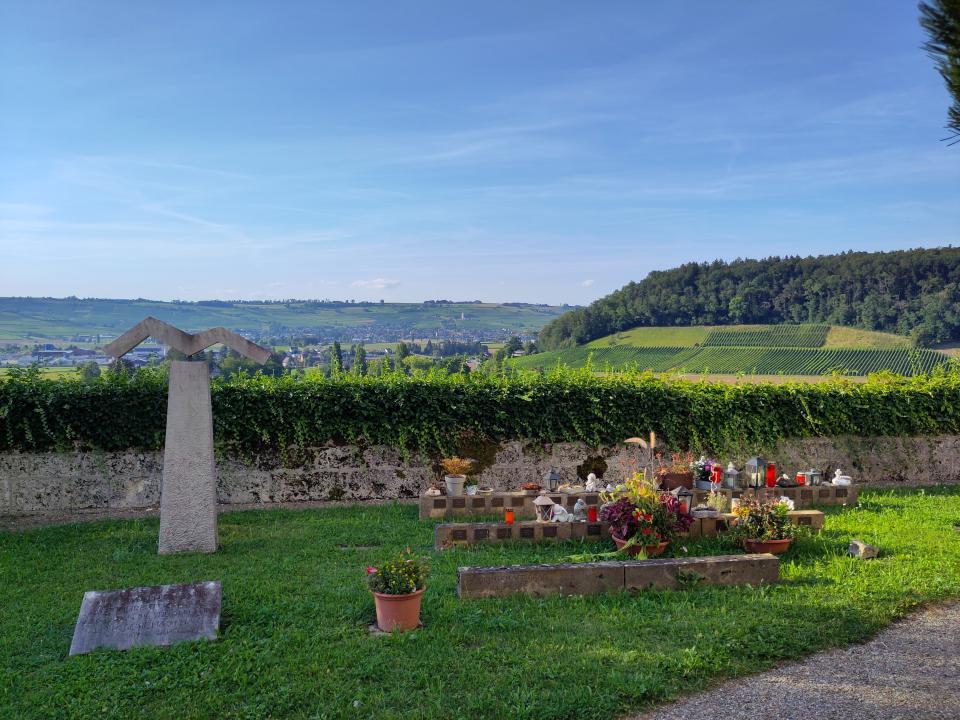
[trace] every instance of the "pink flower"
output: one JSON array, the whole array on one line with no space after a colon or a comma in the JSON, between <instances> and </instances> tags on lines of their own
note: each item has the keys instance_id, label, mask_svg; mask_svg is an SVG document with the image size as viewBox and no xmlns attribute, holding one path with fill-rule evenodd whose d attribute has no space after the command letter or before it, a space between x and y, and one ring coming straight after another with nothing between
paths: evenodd
<instances>
[{"instance_id":1,"label":"pink flower","mask_svg":"<svg viewBox=\"0 0 960 720\"><path fill-rule=\"evenodd\" d=\"M370 566L366 567L366 572L369 576L369 574L373 574L377 572L377 568Z\"/></svg>"}]
</instances>

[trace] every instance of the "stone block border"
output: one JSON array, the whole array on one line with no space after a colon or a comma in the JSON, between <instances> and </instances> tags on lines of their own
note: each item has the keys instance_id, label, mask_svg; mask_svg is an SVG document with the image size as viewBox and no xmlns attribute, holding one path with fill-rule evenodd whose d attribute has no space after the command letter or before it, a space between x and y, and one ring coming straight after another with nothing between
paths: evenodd
<instances>
[{"instance_id":1,"label":"stone block border","mask_svg":"<svg viewBox=\"0 0 960 720\"><path fill-rule=\"evenodd\" d=\"M536 496L518 492L505 492L483 495L450 497L421 495L419 502L419 519L439 519L478 516L502 515L505 509L513 508L517 520L532 519L536 517L533 502ZM845 505L857 503L858 486L842 487L823 485L809 487L762 489L757 492L759 498L788 496L798 509L821 505ZM596 505L600 502L598 493L550 493L549 498L571 511L581 496L587 505ZM740 490L721 490L729 498L740 498L744 492ZM707 491L695 490L695 504L702 501L709 495Z\"/></svg>"},{"instance_id":2,"label":"stone block border","mask_svg":"<svg viewBox=\"0 0 960 720\"><path fill-rule=\"evenodd\" d=\"M779 558L770 554L736 555L572 564L503 566L499 567L463 567L458 569L458 597L463 598L499 597L519 593L540 597L548 595L586 595L621 590L636 592L648 589L676 589L695 579L699 584L720 585L759 585L779 582Z\"/></svg>"},{"instance_id":3,"label":"stone block border","mask_svg":"<svg viewBox=\"0 0 960 720\"><path fill-rule=\"evenodd\" d=\"M542 542L575 540L598 541L609 537L608 524L601 522L542 523L535 521L520 521L511 524L499 522L487 523L443 523L435 526L434 549L441 550L456 546L468 547L480 544L493 544L516 541L537 543ZM725 529L725 523L733 516L728 515L718 518L695 519L686 538L715 537ZM791 521L798 526L807 526L816 534L824 527L824 513L814 510L803 510L790 512Z\"/></svg>"}]
</instances>

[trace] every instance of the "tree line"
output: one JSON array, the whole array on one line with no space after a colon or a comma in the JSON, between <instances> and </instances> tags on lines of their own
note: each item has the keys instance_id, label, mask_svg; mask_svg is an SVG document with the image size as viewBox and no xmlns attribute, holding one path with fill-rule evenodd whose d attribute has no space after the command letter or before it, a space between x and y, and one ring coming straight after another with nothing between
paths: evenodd
<instances>
[{"instance_id":1,"label":"tree line","mask_svg":"<svg viewBox=\"0 0 960 720\"><path fill-rule=\"evenodd\" d=\"M960 338L960 248L947 247L889 252L855 252L813 257L772 257L760 260L738 259L731 262L688 263L669 270L652 272L640 282L633 282L583 308L568 312L544 326L537 344L542 351L572 347L606 335L640 326L665 326L796 323L830 323L911 336L920 348Z\"/></svg>"}]
</instances>

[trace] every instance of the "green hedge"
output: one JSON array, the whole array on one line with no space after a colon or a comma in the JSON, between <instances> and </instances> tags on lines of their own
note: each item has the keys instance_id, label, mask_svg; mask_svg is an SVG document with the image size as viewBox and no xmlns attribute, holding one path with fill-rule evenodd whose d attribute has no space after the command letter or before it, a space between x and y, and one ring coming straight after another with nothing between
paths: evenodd
<instances>
[{"instance_id":1,"label":"green hedge","mask_svg":"<svg viewBox=\"0 0 960 720\"><path fill-rule=\"evenodd\" d=\"M243 377L213 383L214 431L219 446L246 455L328 443L383 444L431 455L460 448L465 440L583 441L592 446L614 443L654 428L669 447L717 452L769 446L781 437L856 435L919 435L960 433L960 373L956 368L910 378L876 376L861 384L841 379L819 384L719 384L655 378L648 374L593 375L583 371L557 370L548 374L520 373L501 376L435 374L411 377L398 372L379 377L346 376L330 379ZM132 378L110 376L89 382L41 379L36 373L13 373L0 383L0 451L159 449L162 445L165 426L166 382L161 372L139 372Z\"/></svg>"}]
</instances>

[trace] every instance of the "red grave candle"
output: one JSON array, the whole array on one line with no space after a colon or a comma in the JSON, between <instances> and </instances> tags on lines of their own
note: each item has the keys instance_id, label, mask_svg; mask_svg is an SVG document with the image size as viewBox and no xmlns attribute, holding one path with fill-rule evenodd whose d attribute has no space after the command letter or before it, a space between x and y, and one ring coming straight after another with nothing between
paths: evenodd
<instances>
[{"instance_id":1,"label":"red grave candle","mask_svg":"<svg viewBox=\"0 0 960 720\"><path fill-rule=\"evenodd\" d=\"M504 512L504 519L506 524L511 525L514 523L514 517L515 517L513 508L507 508Z\"/></svg>"},{"instance_id":2,"label":"red grave candle","mask_svg":"<svg viewBox=\"0 0 960 720\"><path fill-rule=\"evenodd\" d=\"M769 463L766 467L766 488L772 488L776 486L777 478L777 471L775 463Z\"/></svg>"},{"instance_id":3,"label":"red grave candle","mask_svg":"<svg viewBox=\"0 0 960 720\"><path fill-rule=\"evenodd\" d=\"M598 510L596 505L589 505L588 508L588 522L597 522L598 518Z\"/></svg>"}]
</instances>

